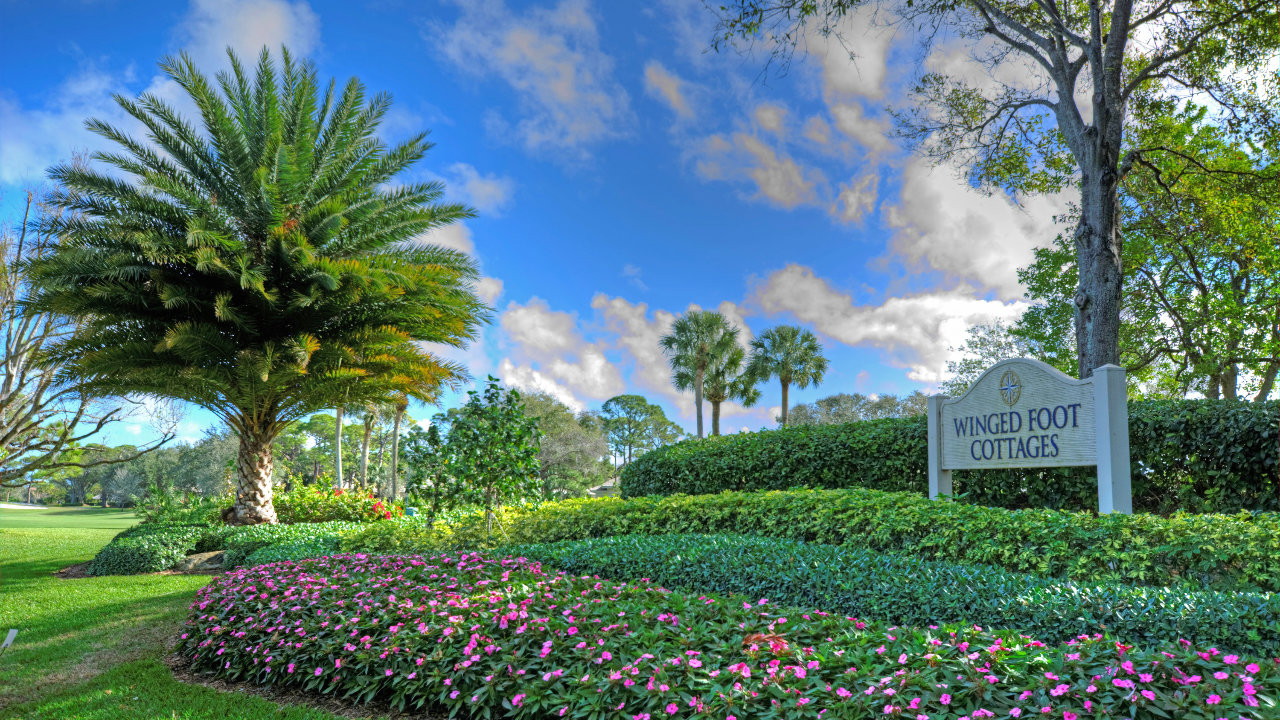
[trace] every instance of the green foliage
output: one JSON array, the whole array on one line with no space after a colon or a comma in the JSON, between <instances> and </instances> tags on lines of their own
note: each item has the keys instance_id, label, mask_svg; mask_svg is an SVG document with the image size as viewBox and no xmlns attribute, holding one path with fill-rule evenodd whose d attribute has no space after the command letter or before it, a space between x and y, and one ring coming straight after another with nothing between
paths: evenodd
<instances>
[{"instance_id":1,"label":"green foliage","mask_svg":"<svg viewBox=\"0 0 1280 720\"><path fill-rule=\"evenodd\" d=\"M797 404L789 409L787 425L815 425L836 424L890 418L923 415L927 408L927 396L919 390L901 397L890 394L868 395L840 393L822 398L811 403Z\"/></svg>"},{"instance_id":2,"label":"green foliage","mask_svg":"<svg viewBox=\"0 0 1280 720\"><path fill-rule=\"evenodd\" d=\"M779 380L781 388L781 415L778 422L784 426L789 424L788 392L792 384L801 389L820 384L829 365L819 341L812 331L796 326L783 326L769 328L751 341L751 356L747 371L749 377L756 383L765 382L775 377Z\"/></svg>"},{"instance_id":3,"label":"green foliage","mask_svg":"<svg viewBox=\"0 0 1280 720\"><path fill-rule=\"evenodd\" d=\"M539 472L542 498L547 500L585 496L589 489L605 482L612 475L613 465L608 461L609 447L605 434L603 424L597 416L586 412L576 415L571 409L549 394L534 391L523 396L525 414L537 421L539 456Z\"/></svg>"},{"instance_id":4,"label":"green foliage","mask_svg":"<svg viewBox=\"0 0 1280 720\"><path fill-rule=\"evenodd\" d=\"M157 572L168 569L190 554L218 549L234 529L229 527L217 527L206 524L158 523L145 523L121 532L105 547L98 552L88 569L89 575L122 575Z\"/></svg>"},{"instance_id":5,"label":"green foliage","mask_svg":"<svg viewBox=\"0 0 1280 720\"><path fill-rule=\"evenodd\" d=\"M320 523L278 524L265 524L235 528L227 537L223 548L225 552L223 567L229 569L244 564L252 553L272 545L283 543L297 543L328 538L340 538L347 534L356 532L365 527L365 523L345 521L333 521Z\"/></svg>"},{"instance_id":6,"label":"green foliage","mask_svg":"<svg viewBox=\"0 0 1280 720\"><path fill-rule=\"evenodd\" d=\"M502 521L506 543L539 543L634 534L740 533L851 547L967 565L987 565L1011 571L1087 584L1110 583L1232 591L1280 591L1280 517L1274 514L1200 515L1106 515L1050 510L1012 510L930 500L919 495L859 489L719 493L715 495L576 499L544 504L531 510L512 510ZM444 528L451 547L474 549L493 547L469 519Z\"/></svg>"},{"instance_id":7,"label":"green foliage","mask_svg":"<svg viewBox=\"0 0 1280 720\"><path fill-rule=\"evenodd\" d=\"M703 437L703 410L704 388L708 373L738 348L737 341L738 330L729 324L723 315L715 311L691 310L675 319L668 334L661 338L660 343L671 367L673 384L678 391L694 391L698 438Z\"/></svg>"},{"instance_id":8,"label":"green foliage","mask_svg":"<svg viewBox=\"0 0 1280 720\"><path fill-rule=\"evenodd\" d=\"M540 496L540 470L537 422L525 414L520 392L502 388L492 375L482 392L470 391L465 405L433 417L432 428L422 434L412 434L405 444L405 465L412 483L405 486L409 494L430 497L432 510L469 504L482 505L491 513L495 507L521 502Z\"/></svg>"},{"instance_id":9,"label":"green foliage","mask_svg":"<svg viewBox=\"0 0 1280 720\"><path fill-rule=\"evenodd\" d=\"M332 521L370 522L385 520L404 515L403 507L396 501L378 498L372 491L335 489L327 485L314 484L309 486L295 485L290 491L275 494L274 503L279 521L284 524L301 523L320 523Z\"/></svg>"},{"instance_id":10,"label":"green foliage","mask_svg":"<svg viewBox=\"0 0 1280 720\"><path fill-rule=\"evenodd\" d=\"M337 535L319 535L298 540L281 541L258 549L248 554L243 563L246 567L278 562L323 557L335 554L341 543L341 537Z\"/></svg>"},{"instance_id":11,"label":"green foliage","mask_svg":"<svg viewBox=\"0 0 1280 720\"><path fill-rule=\"evenodd\" d=\"M1155 646L1182 639L1231 651L1270 656L1280 652L1280 595L1265 593L1228 593L1115 585L1075 585L988 567L959 565L884 554L875 551L762 537L681 534L657 536L631 536L501 547L501 552L544 562L567 572L632 581L645 578L662 585L691 591L764 597L781 604L820 608L828 612L905 625L964 623L1026 632L1046 642L1065 642L1083 634L1103 632L1126 643Z\"/></svg>"},{"instance_id":12,"label":"green foliage","mask_svg":"<svg viewBox=\"0 0 1280 720\"><path fill-rule=\"evenodd\" d=\"M650 453L623 470L622 489L624 496L682 493L699 494L733 490L784 489L794 487L860 488L927 493L927 431L925 417L914 417L837 425L785 428L701 441L685 441ZM1158 400L1129 402L1131 470L1135 511L1166 514L1181 510L1196 512L1280 511L1280 485L1277 480L1279 402ZM1097 509L1095 469L1087 468L1037 468L955 472L955 489L968 502L1011 508Z\"/></svg>"}]
</instances>

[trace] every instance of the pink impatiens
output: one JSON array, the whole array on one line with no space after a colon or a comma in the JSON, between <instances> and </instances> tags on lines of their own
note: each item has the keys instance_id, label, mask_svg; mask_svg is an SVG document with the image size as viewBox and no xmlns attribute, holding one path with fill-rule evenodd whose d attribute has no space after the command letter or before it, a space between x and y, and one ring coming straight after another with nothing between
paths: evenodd
<instances>
[{"instance_id":1,"label":"pink impatiens","mask_svg":"<svg viewBox=\"0 0 1280 720\"><path fill-rule=\"evenodd\" d=\"M178 650L196 669L228 679L387 700L395 707L429 707L466 717L484 706L490 716L534 719L571 715L581 707L597 708L595 717L628 720L668 718L926 718L936 720L990 718L1199 717L1276 718L1275 693L1259 692L1280 682L1277 662L1256 662L1181 643L1149 652L1090 635L1055 648L1016 634L969 627L900 628L745 599L675 593L645 582L629 583L552 573L534 561L465 554L435 557L350 555L246 568L227 573L196 593Z\"/></svg>"}]
</instances>

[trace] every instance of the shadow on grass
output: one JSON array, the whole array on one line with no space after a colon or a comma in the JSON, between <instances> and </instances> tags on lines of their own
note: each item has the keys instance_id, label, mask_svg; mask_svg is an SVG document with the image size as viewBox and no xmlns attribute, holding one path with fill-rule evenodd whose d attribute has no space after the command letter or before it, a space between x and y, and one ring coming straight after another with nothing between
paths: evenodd
<instances>
[{"instance_id":1,"label":"shadow on grass","mask_svg":"<svg viewBox=\"0 0 1280 720\"><path fill-rule=\"evenodd\" d=\"M335 720L338 716L310 707L281 705L243 693L221 692L200 686L183 683L175 679L168 668L156 659L152 658L118 665L90 680L49 695L36 702L12 707L0 715L15 720L130 720Z\"/></svg>"}]
</instances>

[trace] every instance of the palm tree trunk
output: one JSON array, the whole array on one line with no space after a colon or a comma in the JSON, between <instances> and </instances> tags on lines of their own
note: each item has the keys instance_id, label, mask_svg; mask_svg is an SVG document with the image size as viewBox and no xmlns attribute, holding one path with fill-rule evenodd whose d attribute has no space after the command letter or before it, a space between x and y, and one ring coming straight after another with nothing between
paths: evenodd
<instances>
[{"instance_id":1,"label":"palm tree trunk","mask_svg":"<svg viewBox=\"0 0 1280 720\"><path fill-rule=\"evenodd\" d=\"M367 412L363 424L364 428L364 432L361 449L361 461L360 470L362 487L367 487L368 483L368 464L371 440L374 418L373 414Z\"/></svg>"},{"instance_id":2,"label":"palm tree trunk","mask_svg":"<svg viewBox=\"0 0 1280 720\"><path fill-rule=\"evenodd\" d=\"M703 427L703 371L699 370L696 375L695 380L695 398L696 414L697 434L699 439L704 438Z\"/></svg>"},{"instance_id":3,"label":"palm tree trunk","mask_svg":"<svg viewBox=\"0 0 1280 720\"><path fill-rule=\"evenodd\" d=\"M782 381L781 384L781 425L786 427L788 418L788 403L789 383Z\"/></svg>"},{"instance_id":4,"label":"palm tree trunk","mask_svg":"<svg viewBox=\"0 0 1280 720\"><path fill-rule=\"evenodd\" d=\"M405 412L405 406L397 405L393 423L393 431L391 455L391 466L390 470L391 480L391 497L393 501L398 497L398 449L400 434L401 423Z\"/></svg>"},{"instance_id":5,"label":"palm tree trunk","mask_svg":"<svg viewBox=\"0 0 1280 720\"><path fill-rule=\"evenodd\" d=\"M721 402L712 400L711 402L712 410L712 436L720 436L720 410Z\"/></svg>"},{"instance_id":6,"label":"palm tree trunk","mask_svg":"<svg viewBox=\"0 0 1280 720\"><path fill-rule=\"evenodd\" d=\"M338 488L343 488L342 447L343 408L339 406L335 412L336 421L335 438L335 464L336 480Z\"/></svg>"},{"instance_id":7,"label":"palm tree trunk","mask_svg":"<svg viewBox=\"0 0 1280 720\"><path fill-rule=\"evenodd\" d=\"M241 431L237 459L237 479L236 498L227 521L235 525L249 525L278 522L273 505L272 481L273 467L271 440L262 433L251 431Z\"/></svg>"}]
</instances>

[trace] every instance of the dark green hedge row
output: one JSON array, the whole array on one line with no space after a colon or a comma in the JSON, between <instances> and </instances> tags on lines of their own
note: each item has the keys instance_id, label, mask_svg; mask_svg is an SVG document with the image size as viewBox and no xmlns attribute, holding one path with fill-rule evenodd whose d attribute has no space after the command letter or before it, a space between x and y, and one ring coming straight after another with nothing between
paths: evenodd
<instances>
[{"instance_id":1,"label":"dark green hedge row","mask_svg":"<svg viewBox=\"0 0 1280 720\"><path fill-rule=\"evenodd\" d=\"M646 454L627 466L622 473L623 496L717 493L726 490L762 490L807 487L841 488L856 487L927 494L927 430L924 416L824 426L806 426L684 441ZM1280 420L1280 402L1165 400L1129 402L1131 458L1135 511L1166 514L1179 510L1195 512L1280 511L1278 424ZM1092 467L956 472L954 491L973 503L1012 508L1097 509L1096 473Z\"/></svg>"},{"instance_id":2,"label":"dark green hedge row","mask_svg":"<svg viewBox=\"0 0 1280 720\"><path fill-rule=\"evenodd\" d=\"M284 525L232 526L183 523L144 523L121 532L95 556L88 570L90 575L120 575L158 572L171 568L189 554L225 550L224 567L229 569L245 563L251 554L278 543L322 542L324 548L336 549L339 540L344 534L364 528L365 523L337 521L324 523L303 523ZM302 548L294 548L288 552L302 552Z\"/></svg>"},{"instance_id":3,"label":"dark green hedge row","mask_svg":"<svg viewBox=\"0 0 1280 720\"><path fill-rule=\"evenodd\" d=\"M846 546L956 563L996 566L1012 571L1084 583L1116 583L1236 591L1280 591L1280 514L1201 515L1107 515L1039 509L1015 510L930 500L914 494L850 489L724 493L713 495L570 500L547 504L534 511L504 513L500 523L510 543L537 543L635 534L740 533ZM483 524L473 527L443 528L425 541L472 549L483 547ZM372 547L381 544L372 527L359 535Z\"/></svg>"},{"instance_id":4,"label":"dark green hedge row","mask_svg":"<svg viewBox=\"0 0 1280 720\"><path fill-rule=\"evenodd\" d=\"M753 536L680 534L659 536L633 536L502 547L502 553L540 561L567 572L629 582L644 578L669 587L698 592L739 594L881 622L916 626L961 623L1028 633L1045 642L1064 642L1081 635L1104 631L1117 640L1152 647L1181 639L1218 649L1275 657L1280 650L1280 596L1269 593L1229 593L1115 585L1092 586L1063 583L988 567L958 565L883 554L874 551Z\"/></svg>"},{"instance_id":5,"label":"dark green hedge row","mask_svg":"<svg viewBox=\"0 0 1280 720\"><path fill-rule=\"evenodd\" d=\"M124 530L96 555L88 569L89 575L120 575L156 572L168 569L190 554L220 549L228 536L235 528L186 523L147 523Z\"/></svg>"}]
</instances>

